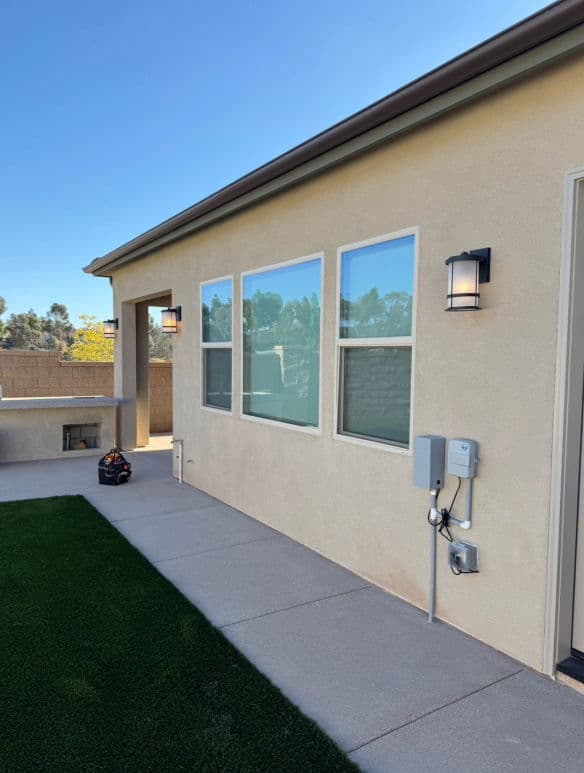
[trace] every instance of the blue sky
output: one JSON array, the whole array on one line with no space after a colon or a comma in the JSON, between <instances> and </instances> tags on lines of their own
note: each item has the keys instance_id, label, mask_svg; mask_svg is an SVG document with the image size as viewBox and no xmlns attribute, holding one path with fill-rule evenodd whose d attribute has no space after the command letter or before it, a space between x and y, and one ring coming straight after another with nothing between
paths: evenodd
<instances>
[{"instance_id":1,"label":"blue sky","mask_svg":"<svg viewBox=\"0 0 584 773\"><path fill-rule=\"evenodd\" d=\"M413 295L415 237L412 235L343 252L341 266L341 297L354 302L374 288L378 291L380 298L391 292L406 292Z\"/></svg>"},{"instance_id":2,"label":"blue sky","mask_svg":"<svg viewBox=\"0 0 584 773\"><path fill-rule=\"evenodd\" d=\"M544 6L529 0L456 0L405 2L393 0L318 0L231 2L104 0L97 2L3 0L0 9L0 292L13 312L32 308L43 314L54 300L66 304L75 320L80 313L94 314L101 319L111 316L111 291L107 280L83 275L82 266L275 156Z\"/></svg>"},{"instance_id":3,"label":"blue sky","mask_svg":"<svg viewBox=\"0 0 584 773\"><path fill-rule=\"evenodd\" d=\"M269 279L263 272L246 275L243 279L243 299L250 299L256 291L279 294L285 302L295 299L310 298L314 292L320 300L322 277L321 260L317 258L313 260L281 267L278 271L269 271Z\"/></svg>"}]
</instances>

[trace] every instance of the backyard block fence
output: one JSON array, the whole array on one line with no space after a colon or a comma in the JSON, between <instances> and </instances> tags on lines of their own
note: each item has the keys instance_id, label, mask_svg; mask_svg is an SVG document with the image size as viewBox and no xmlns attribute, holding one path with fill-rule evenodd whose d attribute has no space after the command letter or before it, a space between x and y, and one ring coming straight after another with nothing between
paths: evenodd
<instances>
[{"instance_id":1,"label":"backyard block fence","mask_svg":"<svg viewBox=\"0 0 584 773\"><path fill-rule=\"evenodd\" d=\"M47 351L30 351L9 350L0 352L0 383L4 397L44 397L100 395L113 397L114 389L114 379L113 362L101 362L61 361L58 353ZM150 362L150 433L172 432L172 362Z\"/></svg>"}]
</instances>

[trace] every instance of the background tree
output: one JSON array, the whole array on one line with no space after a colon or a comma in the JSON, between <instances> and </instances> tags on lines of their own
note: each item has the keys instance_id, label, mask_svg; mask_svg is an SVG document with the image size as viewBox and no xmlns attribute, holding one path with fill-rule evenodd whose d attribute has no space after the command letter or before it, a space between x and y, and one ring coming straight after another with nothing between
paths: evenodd
<instances>
[{"instance_id":1,"label":"background tree","mask_svg":"<svg viewBox=\"0 0 584 773\"><path fill-rule=\"evenodd\" d=\"M43 348L43 320L31 308L27 313L11 314L6 323L5 328L4 348L9 349L34 350L38 350Z\"/></svg>"},{"instance_id":2,"label":"background tree","mask_svg":"<svg viewBox=\"0 0 584 773\"><path fill-rule=\"evenodd\" d=\"M50 350L59 351L66 359L68 348L73 341L75 330L69 318L67 307L63 304L53 303L45 316L39 316L32 308L25 313L11 314L6 322L0 321L0 346L7 349L40 350ZM7 307L4 298L0 298L0 317Z\"/></svg>"},{"instance_id":3,"label":"background tree","mask_svg":"<svg viewBox=\"0 0 584 773\"><path fill-rule=\"evenodd\" d=\"M45 317L43 318L44 348L61 352L61 354L66 354L68 349L73 342L74 338L75 330L69 319L68 309L65 305L57 303L53 303Z\"/></svg>"},{"instance_id":4,"label":"background tree","mask_svg":"<svg viewBox=\"0 0 584 773\"><path fill-rule=\"evenodd\" d=\"M150 360L163 361L172 361L172 344L171 335L163 332L161 326L156 323L153 317L149 314L149 354Z\"/></svg>"},{"instance_id":5,"label":"background tree","mask_svg":"<svg viewBox=\"0 0 584 773\"><path fill-rule=\"evenodd\" d=\"M98 321L95 316L81 315L80 318L83 326L76 330L73 338L73 342L69 349L69 354L72 360L83 361L114 361L114 340L104 338L103 331L103 323Z\"/></svg>"},{"instance_id":6,"label":"background tree","mask_svg":"<svg viewBox=\"0 0 584 773\"><path fill-rule=\"evenodd\" d=\"M3 320L1 318L6 310L6 303L4 298L0 295L0 349L3 344L3 340L5 332L5 328Z\"/></svg>"}]
</instances>

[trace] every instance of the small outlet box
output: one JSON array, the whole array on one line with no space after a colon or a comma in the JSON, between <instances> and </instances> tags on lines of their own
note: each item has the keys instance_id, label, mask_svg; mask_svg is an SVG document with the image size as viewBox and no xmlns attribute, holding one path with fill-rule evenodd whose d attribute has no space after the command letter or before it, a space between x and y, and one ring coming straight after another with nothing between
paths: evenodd
<instances>
[{"instance_id":1,"label":"small outlet box","mask_svg":"<svg viewBox=\"0 0 584 773\"><path fill-rule=\"evenodd\" d=\"M455 541L449 544L448 561L450 566L461 573L473 573L478 572L478 549L476 545L463 541Z\"/></svg>"}]
</instances>

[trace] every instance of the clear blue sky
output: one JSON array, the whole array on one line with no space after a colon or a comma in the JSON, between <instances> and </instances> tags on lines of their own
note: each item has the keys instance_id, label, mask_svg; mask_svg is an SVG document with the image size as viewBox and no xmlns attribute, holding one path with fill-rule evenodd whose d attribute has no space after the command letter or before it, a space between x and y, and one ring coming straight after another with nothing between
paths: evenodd
<instances>
[{"instance_id":1,"label":"clear blue sky","mask_svg":"<svg viewBox=\"0 0 584 773\"><path fill-rule=\"evenodd\" d=\"M111 293L108 281L83 275L82 266L275 156L544 6L534 0L417 0L321 0L222 2L127 0L84 2L4 0L0 7L0 294L6 298L9 312L32 308L43 314L54 300L67 304L73 318L85 312L103 319L111 315Z\"/></svg>"},{"instance_id":2,"label":"clear blue sky","mask_svg":"<svg viewBox=\"0 0 584 773\"><path fill-rule=\"evenodd\" d=\"M295 299L310 298L314 292L320 300L322 268L320 259L281 267L279 271L267 278L263 272L250 274L243 278L243 297L247 299L252 298L256 291L274 293L281 296L284 302Z\"/></svg>"}]
</instances>

